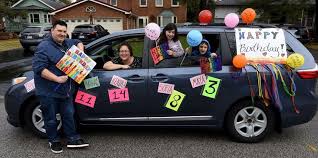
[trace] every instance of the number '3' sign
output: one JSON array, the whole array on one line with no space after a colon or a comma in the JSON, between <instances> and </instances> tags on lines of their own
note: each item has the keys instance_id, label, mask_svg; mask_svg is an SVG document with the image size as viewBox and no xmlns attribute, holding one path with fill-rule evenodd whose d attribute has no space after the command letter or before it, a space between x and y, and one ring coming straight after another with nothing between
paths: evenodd
<instances>
[{"instance_id":1,"label":"number '3' sign","mask_svg":"<svg viewBox=\"0 0 318 158\"><path fill-rule=\"evenodd\" d=\"M209 76L208 75L206 83L202 92L202 95L207 97L212 98L214 99L216 96L220 85L221 79L216 78Z\"/></svg>"},{"instance_id":2,"label":"number '3' sign","mask_svg":"<svg viewBox=\"0 0 318 158\"><path fill-rule=\"evenodd\" d=\"M175 90L174 89L168 100L166 103L165 107L166 107L172 110L177 111L178 111L179 108L183 100L186 95L182 93Z\"/></svg>"}]
</instances>

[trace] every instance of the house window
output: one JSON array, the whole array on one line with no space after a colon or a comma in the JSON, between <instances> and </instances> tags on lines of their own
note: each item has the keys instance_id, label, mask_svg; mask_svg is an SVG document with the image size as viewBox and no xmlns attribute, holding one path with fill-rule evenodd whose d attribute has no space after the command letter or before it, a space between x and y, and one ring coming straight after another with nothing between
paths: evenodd
<instances>
[{"instance_id":1,"label":"house window","mask_svg":"<svg viewBox=\"0 0 318 158\"><path fill-rule=\"evenodd\" d=\"M171 6L174 7L178 7L179 5L179 0L171 0Z\"/></svg>"},{"instance_id":2,"label":"house window","mask_svg":"<svg viewBox=\"0 0 318 158\"><path fill-rule=\"evenodd\" d=\"M40 18L39 14L30 14L30 23L40 23Z\"/></svg>"},{"instance_id":3,"label":"house window","mask_svg":"<svg viewBox=\"0 0 318 158\"><path fill-rule=\"evenodd\" d=\"M172 23L177 23L177 17L176 16L172 16Z\"/></svg>"},{"instance_id":4,"label":"house window","mask_svg":"<svg viewBox=\"0 0 318 158\"><path fill-rule=\"evenodd\" d=\"M78 19L77 22L82 22L82 20L80 19Z\"/></svg>"},{"instance_id":5,"label":"house window","mask_svg":"<svg viewBox=\"0 0 318 158\"><path fill-rule=\"evenodd\" d=\"M157 24L162 27L163 25L163 17L161 16L157 16Z\"/></svg>"},{"instance_id":6,"label":"house window","mask_svg":"<svg viewBox=\"0 0 318 158\"><path fill-rule=\"evenodd\" d=\"M155 6L158 7L163 7L163 0L155 0Z\"/></svg>"},{"instance_id":7,"label":"house window","mask_svg":"<svg viewBox=\"0 0 318 158\"><path fill-rule=\"evenodd\" d=\"M46 14L44 14L44 23L48 23L48 15Z\"/></svg>"},{"instance_id":8,"label":"house window","mask_svg":"<svg viewBox=\"0 0 318 158\"><path fill-rule=\"evenodd\" d=\"M147 0L139 0L139 3L140 7L147 7Z\"/></svg>"},{"instance_id":9,"label":"house window","mask_svg":"<svg viewBox=\"0 0 318 158\"><path fill-rule=\"evenodd\" d=\"M117 6L117 0L110 0L111 5Z\"/></svg>"},{"instance_id":10,"label":"house window","mask_svg":"<svg viewBox=\"0 0 318 158\"><path fill-rule=\"evenodd\" d=\"M142 28L146 26L148 23L148 17L146 16L144 17L138 17L138 28Z\"/></svg>"}]
</instances>

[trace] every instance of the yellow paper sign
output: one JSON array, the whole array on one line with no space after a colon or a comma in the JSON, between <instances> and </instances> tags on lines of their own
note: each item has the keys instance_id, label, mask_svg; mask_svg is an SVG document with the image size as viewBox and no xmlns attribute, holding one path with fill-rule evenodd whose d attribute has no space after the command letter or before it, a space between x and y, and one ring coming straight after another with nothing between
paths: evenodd
<instances>
[{"instance_id":1,"label":"yellow paper sign","mask_svg":"<svg viewBox=\"0 0 318 158\"><path fill-rule=\"evenodd\" d=\"M209 76L208 77L206 83L202 92L202 95L207 97L215 99L214 98L216 97L219 87L221 80L221 79L216 78Z\"/></svg>"},{"instance_id":2,"label":"yellow paper sign","mask_svg":"<svg viewBox=\"0 0 318 158\"><path fill-rule=\"evenodd\" d=\"M166 107L172 110L177 111L178 111L179 108L183 100L186 95L182 93L175 90L174 89L168 100L165 106Z\"/></svg>"}]
</instances>

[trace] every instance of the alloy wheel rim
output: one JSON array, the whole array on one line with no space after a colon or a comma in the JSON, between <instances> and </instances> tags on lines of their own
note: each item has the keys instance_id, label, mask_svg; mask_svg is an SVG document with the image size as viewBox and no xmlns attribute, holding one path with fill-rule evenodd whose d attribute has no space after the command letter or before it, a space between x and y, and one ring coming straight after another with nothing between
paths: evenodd
<instances>
[{"instance_id":1,"label":"alloy wheel rim","mask_svg":"<svg viewBox=\"0 0 318 158\"><path fill-rule=\"evenodd\" d=\"M267 126L267 118L265 113L264 112L264 111L257 107L249 106L251 107L246 107L240 110L236 115L234 121L234 125L237 132L241 135L245 137L255 137L263 133L265 130Z\"/></svg>"},{"instance_id":2,"label":"alloy wheel rim","mask_svg":"<svg viewBox=\"0 0 318 158\"><path fill-rule=\"evenodd\" d=\"M36 129L44 133L46 133L46 131L44 127L44 120L41 109L40 108L41 105L39 105L33 110L32 115L32 122ZM57 131L58 130L61 128L62 124L61 118L60 114L56 114L56 118L58 123Z\"/></svg>"}]
</instances>

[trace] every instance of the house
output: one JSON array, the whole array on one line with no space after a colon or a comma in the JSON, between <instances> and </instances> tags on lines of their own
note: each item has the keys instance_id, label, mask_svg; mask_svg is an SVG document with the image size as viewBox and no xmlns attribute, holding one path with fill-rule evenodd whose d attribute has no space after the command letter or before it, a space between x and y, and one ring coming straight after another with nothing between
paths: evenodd
<instances>
[{"instance_id":1,"label":"house","mask_svg":"<svg viewBox=\"0 0 318 158\"><path fill-rule=\"evenodd\" d=\"M148 23L153 22L157 22L160 26L164 26L169 23L182 23L186 22L186 5L179 4L179 0L80 0L62 8L55 10L49 14L53 16L53 20L64 20L68 25L68 33L70 34L73 30L76 25L93 23L94 24L100 24L111 33L117 31L129 29L140 28L145 27Z\"/></svg>"},{"instance_id":2,"label":"house","mask_svg":"<svg viewBox=\"0 0 318 158\"><path fill-rule=\"evenodd\" d=\"M20 32L22 29L22 27L33 25L47 25L51 24L51 18L49 14L48 13L64 6L65 6L65 4L56 0L19 0L19 1L12 5L11 8L15 10L22 11L26 12L26 17L15 17L14 19L6 20L7 24L7 31L16 32Z\"/></svg>"}]
</instances>

